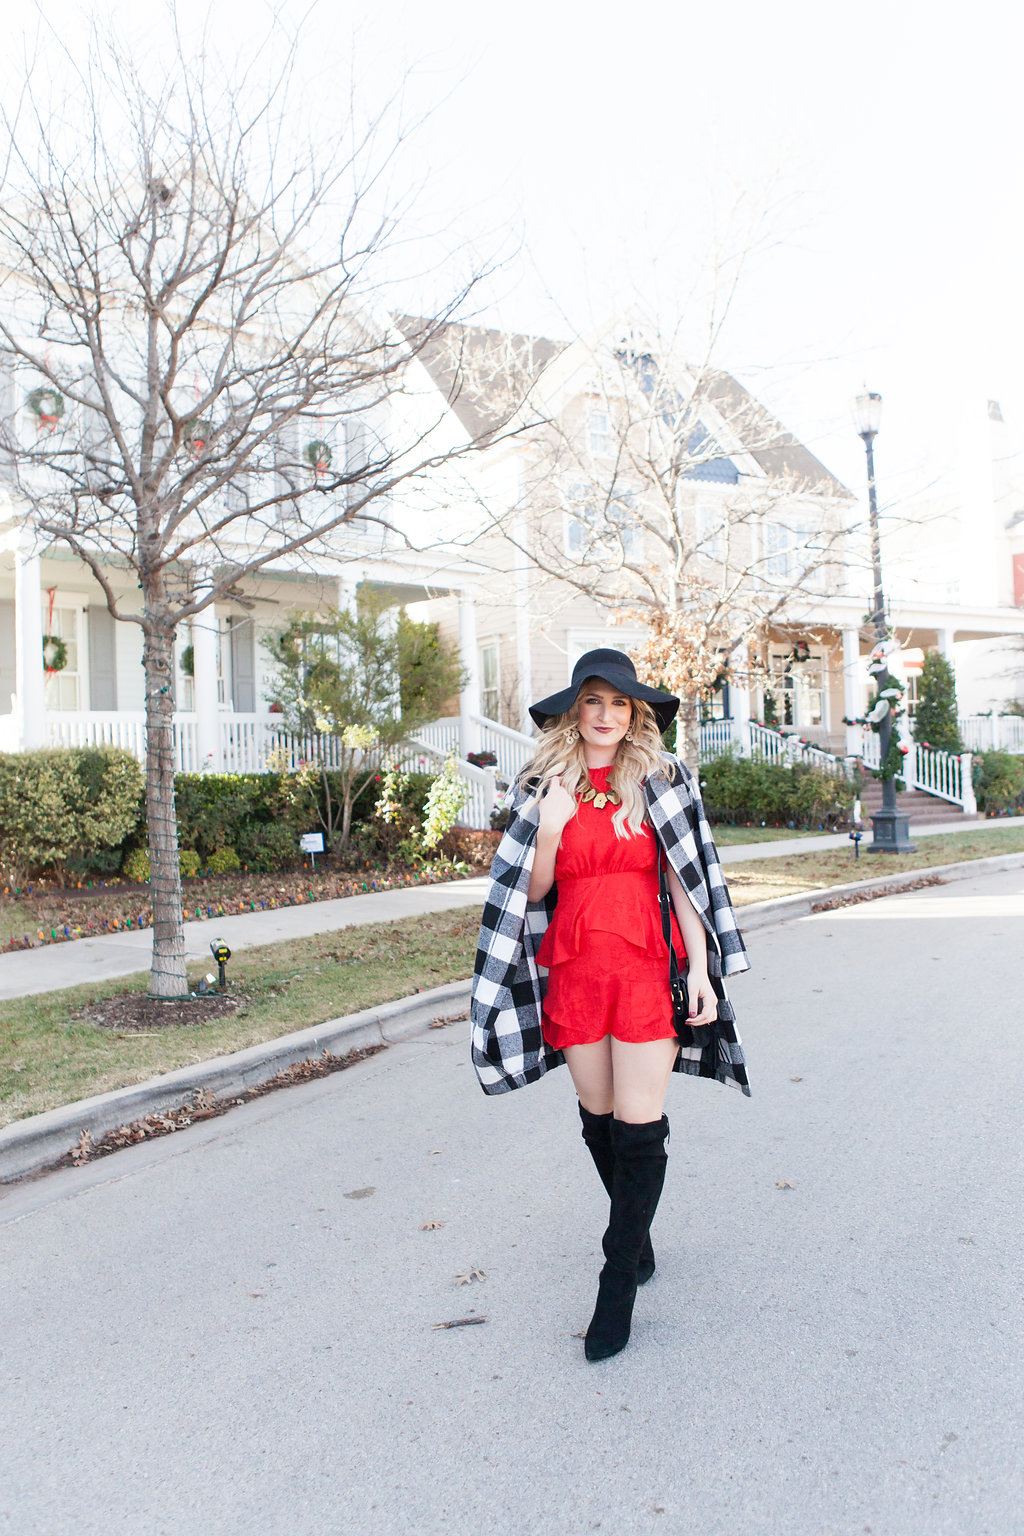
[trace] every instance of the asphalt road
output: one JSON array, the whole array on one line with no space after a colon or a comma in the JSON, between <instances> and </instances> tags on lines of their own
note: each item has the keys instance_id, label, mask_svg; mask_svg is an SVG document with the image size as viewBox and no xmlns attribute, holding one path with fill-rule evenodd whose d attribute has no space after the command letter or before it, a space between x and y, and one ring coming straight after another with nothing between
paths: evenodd
<instances>
[{"instance_id":1,"label":"asphalt road","mask_svg":"<svg viewBox=\"0 0 1024 1536\"><path fill-rule=\"evenodd\" d=\"M1024 1461L1020 1450L1024 1336L1021 1260L1024 872L1015 871L872 902L752 934L753 971L733 984L756 1097L686 1078L672 1080L670 1174L654 1233L660 1272L639 1297L632 1345L613 1361L587 1366L580 1341L593 1301L604 1210L563 1069L528 1090L488 1100L467 1062L464 1024L433 1031L327 1080L279 1093L188 1132L8 1191L0 1201L1 1379L0 1532L36 1536L203 1532L218 1536L462 1536L573 1536L584 1532L751 1536L1011 1536L1024 1530ZM476 1313L486 1324L436 1332L431 1324ZM457 1287L454 1276L476 1266L487 1278Z\"/></svg>"}]
</instances>

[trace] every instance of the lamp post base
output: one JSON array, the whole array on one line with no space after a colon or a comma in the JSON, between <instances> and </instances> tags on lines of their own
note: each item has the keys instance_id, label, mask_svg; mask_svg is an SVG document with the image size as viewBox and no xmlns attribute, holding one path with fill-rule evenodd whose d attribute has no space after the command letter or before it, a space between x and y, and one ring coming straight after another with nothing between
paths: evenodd
<instances>
[{"instance_id":1,"label":"lamp post base","mask_svg":"<svg viewBox=\"0 0 1024 1536\"><path fill-rule=\"evenodd\" d=\"M869 853L912 853L917 849L909 840L909 815L898 811L883 810L871 816L874 837L865 850Z\"/></svg>"}]
</instances>

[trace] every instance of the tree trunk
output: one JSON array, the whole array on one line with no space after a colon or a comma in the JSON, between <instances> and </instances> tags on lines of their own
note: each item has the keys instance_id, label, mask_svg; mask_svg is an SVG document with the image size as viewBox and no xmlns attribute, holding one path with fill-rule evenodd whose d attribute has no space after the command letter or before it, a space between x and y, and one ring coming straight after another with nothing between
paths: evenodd
<instances>
[{"instance_id":1,"label":"tree trunk","mask_svg":"<svg viewBox=\"0 0 1024 1536\"><path fill-rule=\"evenodd\" d=\"M699 773L700 763L700 732L699 709L683 698L677 717L676 756L686 763L695 773Z\"/></svg>"},{"instance_id":2,"label":"tree trunk","mask_svg":"<svg viewBox=\"0 0 1024 1536\"><path fill-rule=\"evenodd\" d=\"M188 995L184 947L182 899L174 789L172 635L162 628L154 633L145 632L143 660L145 675L147 733L146 794L153 917L153 946L149 994L154 997L173 998Z\"/></svg>"}]
</instances>

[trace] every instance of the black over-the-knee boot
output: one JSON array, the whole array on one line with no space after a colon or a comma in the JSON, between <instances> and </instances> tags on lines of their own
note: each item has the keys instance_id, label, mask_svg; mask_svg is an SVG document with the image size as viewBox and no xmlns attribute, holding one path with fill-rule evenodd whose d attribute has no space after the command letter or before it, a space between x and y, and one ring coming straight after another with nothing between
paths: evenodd
<instances>
[{"instance_id":1,"label":"black over-the-knee boot","mask_svg":"<svg viewBox=\"0 0 1024 1536\"><path fill-rule=\"evenodd\" d=\"M614 1159L611 1138L612 1113L600 1115L590 1112L579 1102L579 1111L582 1123L582 1137L589 1150L610 1200L612 1194ZM637 1283L643 1286L655 1273L655 1258L649 1233L645 1238L637 1268Z\"/></svg>"},{"instance_id":2,"label":"black over-the-knee boot","mask_svg":"<svg viewBox=\"0 0 1024 1536\"><path fill-rule=\"evenodd\" d=\"M610 1218L602 1243L606 1261L600 1275L597 1303L585 1340L585 1357L591 1361L602 1360L621 1351L628 1341L637 1285L637 1270L641 1249L657 1207L664 1181L667 1159L665 1144L669 1128L666 1115L657 1121L633 1125L613 1118L611 1132L614 1163Z\"/></svg>"}]
</instances>

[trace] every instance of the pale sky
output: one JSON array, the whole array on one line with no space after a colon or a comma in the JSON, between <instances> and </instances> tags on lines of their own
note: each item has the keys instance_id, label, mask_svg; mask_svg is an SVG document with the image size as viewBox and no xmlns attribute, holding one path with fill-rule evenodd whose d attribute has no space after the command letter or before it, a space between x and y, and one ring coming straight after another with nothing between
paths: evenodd
<instances>
[{"instance_id":1,"label":"pale sky","mask_svg":"<svg viewBox=\"0 0 1024 1536\"><path fill-rule=\"evenodd\" d=\"M560 334L599 323L641 298L678 317L697 348L703 342L713 253L733 262L756 238L712 360L744 380L855 491L863 487L863 451L850 422L849 399L864 386L881 392L886 406L876 452L883 500L898 503L956 464L955 441L969 400L999 399L1013 438L1024 440L1024 302L1020 72L1024 27L1020 9L1007 1L893 0L839 6L816 0L614 3L525 0L502 8L455 0L322 2L313 12L313 35L303 56L311 91L347 92L351 58L368 109L406 78L409 109L437 106L409 144L406 171L424 183L420 216L488 246L504 230L524 240L521 256L497 281L486 317L493 323ZM270 12L262 3L180 1L185 31L212 15L215 35L245 43ZM57 0L44 11L57 26L73 28L82 8ZM153 11L114 0L98 9L150 25ZM296 24L308 9L302 0L286 0L278 9Z\"/></svg>"}]
</instances>

